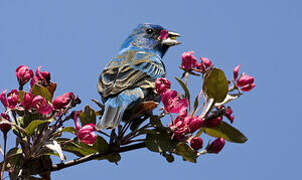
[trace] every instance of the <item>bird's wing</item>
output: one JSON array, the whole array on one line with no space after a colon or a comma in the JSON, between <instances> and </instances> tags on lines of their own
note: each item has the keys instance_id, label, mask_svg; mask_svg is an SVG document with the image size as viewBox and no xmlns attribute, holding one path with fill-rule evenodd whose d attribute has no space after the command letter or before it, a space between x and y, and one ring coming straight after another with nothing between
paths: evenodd
<instances>
[{"instance_id":1,"label":"bird's wing","mask_svg":"<svg viewBox=\"0 0 302 180\"><path fill-rule=\"evenodd\" d=\"M112 61L110 61L104 69L100 76L98 83L98 89L103 98L107 98L108 96L115 95L128 88L140 87L143 88L154 88L154 82L157 78L165 76L165 68L159 57L151 53L142 51L126 51L123 55L115 57Z\"/></svg>"}]
</instances>

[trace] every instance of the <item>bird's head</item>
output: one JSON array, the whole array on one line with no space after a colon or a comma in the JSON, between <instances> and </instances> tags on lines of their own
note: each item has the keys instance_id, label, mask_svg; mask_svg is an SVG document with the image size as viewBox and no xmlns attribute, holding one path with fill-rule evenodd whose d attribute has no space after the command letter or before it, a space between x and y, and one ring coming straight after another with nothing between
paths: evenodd
<instances>
[{"instance_id":1,"label":"bird's head","mask_svg":"<svg viewBox=\"0 0 302 180\"><path fill-rule=\"evenodd\" d=\"M130 35L122 45L121 50L143 50L152 52L162 57L166 52L169 47L180 44L181 43L175 39L180 36L179 34L171 31L167 31L166 29L159 25L149 24L150 23L146 23L144 24L139 24L133 31Z\"/></svg>"}]
</instances>

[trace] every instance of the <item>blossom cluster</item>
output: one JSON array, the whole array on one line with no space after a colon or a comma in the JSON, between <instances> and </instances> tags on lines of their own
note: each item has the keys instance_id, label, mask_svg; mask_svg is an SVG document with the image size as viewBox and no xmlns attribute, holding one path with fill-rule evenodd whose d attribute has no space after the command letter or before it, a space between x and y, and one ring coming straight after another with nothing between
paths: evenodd
<instances>
[{"instance_id":1,"label":"blossom cluster","mask_svg":"<svg viewBox=\"0 0 302 180\"><path fill-rule=\"evenodd\" d=\"M10 118L9 113L13 111L18 111L20 112L25 111L29 113L35 114L39 114L45 117L53 117L61 115L65 111L74 106L80 102L79 98L75 96L73 92L68 92L62 95L55 97L52 101L40 95L35 95L34 90L35 86L41 86L47 88L51 85L51 76L50 72L46 71L41 71L42 67L38 67L35 73L25 65L20 65L16 70L16 74L17 80L19 84L19 90L14 89L7 93L6 89L0 93L0 100L6 110L0 114L0 120L8 122L14 120ZM91 137L92 130L87 130L87 126L82 127L76 126L76 129L79 131L78 136L79 140L85 143L89 144L93 144L97 136L94 133ZM1 123L0 126L1 131L5 134L11 129L11 125L8 123ZM30 81L30 87L29 91L24 91L23 88Z\"/></svg>"},{"instance_id":2,"label":"blossom cluster","mask_svg":"<svg viewBox=\"0 0 302 180\"><path fill-rule=\"evenodd\" d=\"M172 138L176 138L179 142L180 141L188 142L193 149L198 150L203 147L203 139L198 135L194 135L194 133L203 128L213 128L218 127L221 123L224 116L232 123L234 122L234 118L233 111L230 106L225 107L224 105L217 106L215 111L210 112L205 115L196 115L196 111L189 112L189 99L183 97L176 91L170 89L171 85L170 81L164 78L158 78L155 83L157 93L162 96L161 97L164 108L165 113L170 114L174 113L178 116L169 124L169 127L173 133ZM185 73L194 74L193 71L205 74L206 73L210 72L213 67L213 63L210 59L203 57L200 58L201 62L197 64L197 59L194 55L193 50L188 52L184 52L182 56L181 67L180 67ZM234 88L243 91L249 91L255 87L254 81L253 77L244 73L238 76L240 65L235 67L233 71L233 80ZM211 143L205 148L208 153L216 153L220 152L226 142L223 138L219 137Z\"/></svg>"}]
</instances>

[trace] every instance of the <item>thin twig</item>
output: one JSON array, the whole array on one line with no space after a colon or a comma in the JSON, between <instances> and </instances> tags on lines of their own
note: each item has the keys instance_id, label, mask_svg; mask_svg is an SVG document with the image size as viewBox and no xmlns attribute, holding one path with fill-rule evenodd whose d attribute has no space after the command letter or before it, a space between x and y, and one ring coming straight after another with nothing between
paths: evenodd
<instances>
[{"instance_id":1,"label":"thin twig","mask_svg":"<svg viewBox=\"0 0 302 180\"><path fill-rule=\"evenodd\" d=\"M69 167L76 165L92 160L94 160L98 158L103 157L107 155L109 155L113 153L120 153L129 151L139 149L146 147L145 143L144 142L136 144L127 146L125 146L120 148L116 151L110 151L103 153L97 153L89 155L73 160L58 164L53 165L50 169L50 171L56 171Z\"/></svg>"}]
</instances>

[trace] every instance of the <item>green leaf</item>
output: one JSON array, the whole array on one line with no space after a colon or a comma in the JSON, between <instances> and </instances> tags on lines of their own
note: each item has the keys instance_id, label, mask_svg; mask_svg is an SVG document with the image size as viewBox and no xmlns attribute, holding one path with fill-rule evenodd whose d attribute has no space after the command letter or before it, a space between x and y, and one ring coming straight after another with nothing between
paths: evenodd
<instances>
[{"instance_id":1,"label":"green leaf","mask_svg":"<svg viewBox=\"0 0 302 180\"><path fill-rule=\"evenodd\" d=\"M183 89L185 93L185 97L190 101L190 93L187 87L184 82L180 79L176 77L175 78L181 86Z\"/></svg>"},{"instance_id":2,"label":"green leaf","mask_svg":"<svg viewBox=\"0 0 302 180\"><path fill-rule=\"evenodd\" d=\"M13 148L9 150L6 155L7 163L5 170L9 170L7 169L9 168L13 165L16 165L17 166L22 157L22 149L18 148ZM0 166L1 168L3 164L3 160L0 164Z\"/></svg>"},{"instance_id":3,"label":"green leaf","mask_svg":"<svg viewBox=\"0 0 302 180\"><path fill-rule=\"evenodd\" d=\"M86 125L87 124L91 123L95 124L96 122L96 114L94 110L87 105L88 106L85 106L84 112L80 113L80 115L79 115L82 126Z\"/></svg>"},{"instance_id":4,"label":"green leaf","mask_svg":"<svg viewBox=\"0 0 302 180\"><path fill-rule=\"evenodd\" d=\"M36 128L40 125L45 123L49 123L53 121L55 119L50 119L48 120L35 120L31 122L30 123L25 129L26 134L29 136L31 136L34 132Z\"/></svg>"},{"instance_id":5,"label":"green leaf","mask_svg":"<svg viewBox=\"0 0 302 180\"><path fill-rule=\"evenodd\" d=\"M74 134L76 134L76 129L73 127L65 127L59 132L68 132Z\"/></svg>"},{"instance_id":6,"label":"green leaf","mask_svg":"<svg viewBox=\"0 0 302 180\"><path fill-rule=\"evenodd\" d=\"M51 94L47 88L37 84L34 84L32 88L31 89L32 94L36 95L34 96L40 95L46 99L46 101L50 101L52 100L52 96Z\"/></svg>"},{"instance_id":7,"label":"green leaf","mask_svg":"<svg viewBox=\"0 0 302 180\"><path fill-rule=\"evenodd\" d=\"M228 82L226 77L223 71L219 69L215 68L205 75L203 85L203 90L206 95L210 98L212 98L216 101L214 102L222 102L225 98L228 92Z\"/></svg>"},{"instance_id":8,"label":"green leaf","mask_svg":"<svg viewBox=\"0 0 302 180\"><path fill-rule=\"evenodd\" d=\"M20 90L19 93L19 101L18 99L19 103L22 101L22 100L24 96L25 92L22 90Z\"/></svg>"},{"instance_id":9,"label":"green leaf","mask_svg":"<svg viewBox=\"0 0 302 180\"><path fill-rule=\"evenodd\" d=\"M179 142L176 147L176 149L175 153L182 156L184 160L186 160L190 162L196 163L196 160L198 156L195 150L194 150L189 146L185 143L183 142Z\"/></svg>"},{"instance_id":10,"label":"green leaf","mask_svg":"<svg viewBox=\"0 0 302 180\"><path fill-rule=\"evenodd\" d=\"M109 145L105 139L100 136L97 136L96 141L93 145L92 147L98 151L99 152L105 152L109 149Z\"/></svg>"},{"instance_id":11,"label":"green leaf","mask_svg":"<svg viewBox=\"0 0 302 180\"><path fill-rule=\"evenodd\" d=\"M147 134L145 144L146 142L146 146L150 151L157 152L172 152L175 148L177 144L177 141L173 139L171 139L171 137L167 132L166 130L163 130L159 131L155 134Z\"/></svg>"},{"instance_id":12,"label":"green leaf","mask_svg":"<svg viewBox=\"0 0 302 180\"><path fill-rule=\"evenodd\" d=\"M209 135L215 137L221 137L228 141L236 143L243 143L247 141L247 138L238 130L232 126L227 123L223 121L222 121L218 127L212 128L204 128L204 132Z\"/></svg>"}]
</instances>

